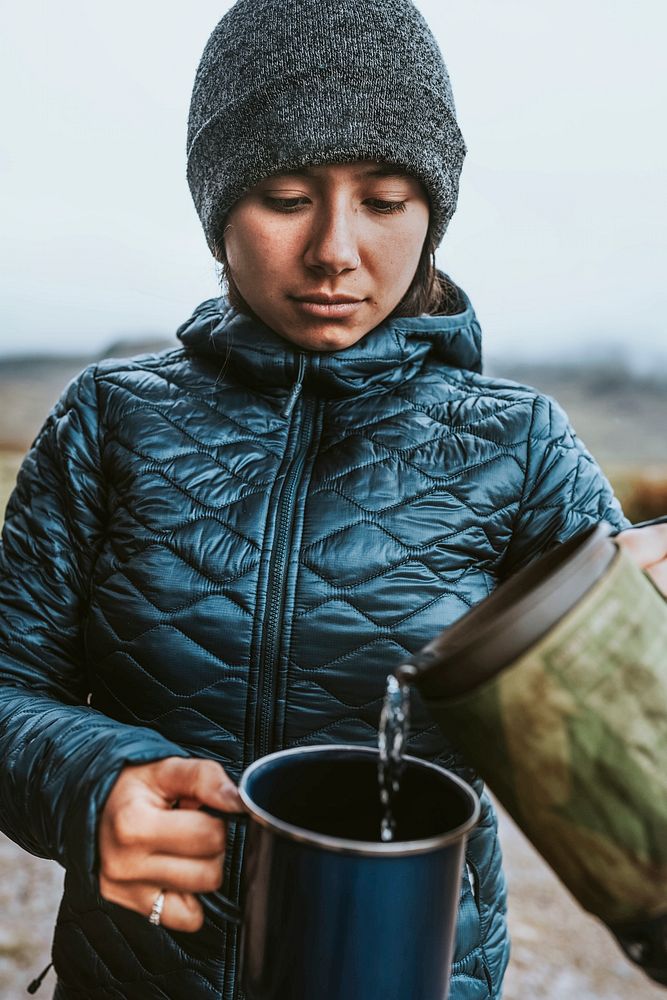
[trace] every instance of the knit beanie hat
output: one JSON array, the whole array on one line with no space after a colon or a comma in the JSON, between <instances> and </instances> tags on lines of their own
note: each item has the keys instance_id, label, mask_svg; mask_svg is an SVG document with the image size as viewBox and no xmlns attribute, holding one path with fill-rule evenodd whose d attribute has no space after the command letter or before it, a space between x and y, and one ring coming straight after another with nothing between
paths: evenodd
<instances>
[{"instance_id":1,"label":"knit beanie hat","mask_svg":"<svg viewBox=\"0 0 667 1000\"><path fill-rule=\"evenodd\" d=\"M466 148L457 124L450 81L438 45L422 15L409 0L239 0L215 28L206 45L196 75L189 114L187 176L193 199L211 249L220 242L226 213L245 192L267 176L311 165L376 159L398 165L423 182L431 201L431 231L438 245L456 208L459 177Z\"/></svg>"}]
</instances>

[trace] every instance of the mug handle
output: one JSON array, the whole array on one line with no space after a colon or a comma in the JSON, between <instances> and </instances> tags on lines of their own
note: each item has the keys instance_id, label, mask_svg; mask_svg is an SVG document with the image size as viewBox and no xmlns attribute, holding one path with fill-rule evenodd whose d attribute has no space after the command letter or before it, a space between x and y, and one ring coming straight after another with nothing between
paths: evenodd
<instances>
[{"instance_id":1,"label":"mug handle","mask_svg":"<svg viewBox=\"0 0 667 1000\"><path fill-rule=\"evenodd\" d=\"M206 904L215 911L217 916L226 922L238 926L242 925L242 913L240 907L225 896L217 892L214 900L209 897ZM247 821L248 817L247 813L224 812L213 807L202 805L200 811L217 818L227 821L232 820L238 822Z\"/></svg>"}]
</instances>

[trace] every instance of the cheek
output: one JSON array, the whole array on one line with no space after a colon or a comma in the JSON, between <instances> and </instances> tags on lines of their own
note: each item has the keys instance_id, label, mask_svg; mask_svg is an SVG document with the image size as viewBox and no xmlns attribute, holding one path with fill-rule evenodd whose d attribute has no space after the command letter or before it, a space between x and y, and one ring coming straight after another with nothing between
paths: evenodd
<instances>
[{"instance_id":1,"label":"cheek","mask_svg":"<svg viewBox=\"0 0 667 1000\"><path fill-rule=\"evenodd\" d=\"M375 274L381 281L383 287L389 296L400 292L399 299L408 288L413 278L419 263L426 234L426 228L423 232L406 234L401 238L383 240L381 244L376 244L373 250L373 258Z\"/></svg>"},{"instance_id":2,"label":"cheek","mask_svg":"<svg viewBox=\"0 0 667 1000\"><path fill-rule=\"evenodd\" d=\"M240 288L241 283L252 284L255 292L261 289L266 297L270 294L272 284L287 273L293 265L296 251L292 244L289 233L280 231L275 227L271 229L250 224L239 228L233 239L228 240L227 254L230 268Z\"/></svg>"},{"instance_id":3,"label":"cheek","mask_svg":"<svg viewBox=\"0 0 667 1000\"><path fill-rule=\"evenodd\" d=\"M248 238L248 234L244 233L243 237L230 240L227 247L227 257L231 275L242 296L252 305L258 290L266 286L267 280L267 264L271 259L270 248L264 247L262 243Z\"/></svg>"}]
</instances>

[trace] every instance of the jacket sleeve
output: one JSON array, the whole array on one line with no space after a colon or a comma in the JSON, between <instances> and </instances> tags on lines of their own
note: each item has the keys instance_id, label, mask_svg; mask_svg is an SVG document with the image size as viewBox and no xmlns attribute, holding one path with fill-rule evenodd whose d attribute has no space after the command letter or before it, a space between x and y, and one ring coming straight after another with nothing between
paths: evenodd
<instances>
[{"instance_id":1,"label":"jacket sleeve","mask_svg":"<svg viewBox=\"0 0 667 1000\"><path fill-rule=\"evenodd\" d=\"M91 570L104 532L104 492L100 471L95 371L89 368L70 386L50 416L25 459L8 506L0 551L0 828L20 846L34 854L56 860L97 890L97 820L111 787L125 763L144 763L174 755L187 756L184 750L151 730L119 723L86 705L87 690L82 633Z\"/></svg>"},{"instance_id":2,"label":"jacket sleeve","mask_svg":"<svg viewBox=\"0 0 667 1000\"><path fill-rule=\"evenodd\" d=\"M510 543L503 564L503 576L510 575L546 551L600 521L607 521L616 531L630 526L606 477L574 431L561 407L550 397L540 395L535 398L527 444L525 478L519 509Z\"/></svg>"}]
</instances>

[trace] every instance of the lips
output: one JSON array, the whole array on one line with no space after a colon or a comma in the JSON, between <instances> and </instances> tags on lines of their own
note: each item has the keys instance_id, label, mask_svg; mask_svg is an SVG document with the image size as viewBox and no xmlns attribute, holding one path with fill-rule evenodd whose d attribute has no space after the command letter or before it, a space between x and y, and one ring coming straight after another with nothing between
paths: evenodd
<instances>
[{"instance_id":1,"label":"lips","mask_svg":"<svg viewBox=\"0 0 667 1000\"><path fill-rule=\"evenodd\" d=\"M355 303L359 303L363 300L355 296L347 295L343 294L329 295L325 293L312 293L302 296L295 296L297 301L327 305L331 305Z\"/></svg>"},{"instance_id":2,"label":"lips","mask_svg":"<svg viewBox=\"0 0 667 1000\"><path fill-rule=\"evenodd\" d=\"M317 318L340 319L353 315L359 308L365 300L356 297L343 294L329 295L322 293L312 293L305 296L293 297L300 311Z\"/></svg>"}]
</instances>

